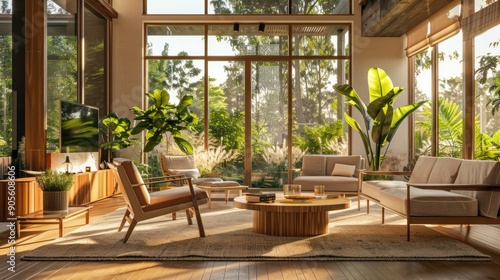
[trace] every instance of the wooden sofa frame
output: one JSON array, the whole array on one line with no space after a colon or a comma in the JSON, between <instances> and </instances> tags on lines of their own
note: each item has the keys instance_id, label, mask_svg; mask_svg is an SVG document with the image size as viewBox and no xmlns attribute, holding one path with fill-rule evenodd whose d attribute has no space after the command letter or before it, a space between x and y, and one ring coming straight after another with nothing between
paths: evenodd
<instances>
[{"instance_id":1,"label":"wooden sofa frame","mask_svg":"<svg viewBox=\"0 0 500 280\"><path fill-rule=\"evenodd\" d=\"M361 192L364 175L379 175L402 176L410 176L412 171L376 171L360 170L358 177L358 197L364 197L367 201L367 214L369 214L369 205L370 201L382 207L382 223L385 223L385 210L386 208L392 212L406 219L407 221L407 241L410 241L410 225L415 224L439 224L446 225L457 224L469 226L471 224L500 224L500 215L496 218L492 218L481 216L467 216L463 217L455 216L413 216L409 215L411 208L411 202L410 198L411 194L411 187L432 190L440 190L449 191L453 190L458 191L500 191L500 185L492 185L480 184L476 185L466 184L451 184L411 183L407 182L407 214L402 213L384 205L378 200Z\"/></svg>"}]
</instances>

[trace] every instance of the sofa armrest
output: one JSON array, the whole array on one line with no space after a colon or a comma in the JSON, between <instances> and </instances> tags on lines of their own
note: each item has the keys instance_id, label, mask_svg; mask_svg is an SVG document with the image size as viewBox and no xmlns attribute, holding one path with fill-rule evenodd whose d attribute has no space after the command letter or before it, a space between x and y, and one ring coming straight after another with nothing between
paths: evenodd
<instances>
[{"instance_id":1,"label":"sofa armrest","mask_svg":"<svg viewBox=\"0 0 500 280\"><path fill-rule=\"evenodd\" d=\"M364 176L362 175L379 175L398 176L410 176L412 172L410 171L372 171L363 169L358 171L358 178L359 184L360 186L363 180L364 180Z\"/></svg>"},{"instance_id":2,"label":"sofa armrest","mask_svg":"<svg viewBox=\"0 0 500 280\"><path fill-rule=\"evenodd\" d=\"M362 175L398 175L407 176L411 175L412 172L410 171L377 171L363 170L359 170L359 174Z\"/></svg>"},{"instance_id":3,"label":"sofa armrest","mask_svg":"<svg viewBox=\"0 0 500 280\"><path fill-rule=\"evenodd\" d=\"M424 189L437 190L444 190L451 191L449 190L470 191L500 191L500 185L478 184L442 184L420 183L407 183L408 188L413 187Z\"/></svg>"}]
</instances>

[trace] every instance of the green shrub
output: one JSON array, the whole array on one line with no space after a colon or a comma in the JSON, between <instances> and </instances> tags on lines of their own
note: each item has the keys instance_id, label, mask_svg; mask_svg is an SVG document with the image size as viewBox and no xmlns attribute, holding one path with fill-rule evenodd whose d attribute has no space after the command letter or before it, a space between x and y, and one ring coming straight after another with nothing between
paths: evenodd
<instances>
[{"instance_id":1,"label":"green shrub","mask_svg":"<svg viewBox=\"0 0 500 280\"><path fill-rule=\"evenodd\" d=\"M42 191L68 191L73 185L73 181L74 179L72 174L60 172L49 169L42 174L36 178L37 183Z\"/></svg>"}]
</instances>

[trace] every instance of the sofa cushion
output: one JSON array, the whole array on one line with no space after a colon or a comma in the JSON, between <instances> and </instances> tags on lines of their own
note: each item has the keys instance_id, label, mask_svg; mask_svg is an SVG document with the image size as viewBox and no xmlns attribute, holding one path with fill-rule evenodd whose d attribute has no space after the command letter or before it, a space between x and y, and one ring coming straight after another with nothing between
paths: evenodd
<instances>
[{"instance_id":1,"label":"sofa cushion","mask_svg":"<svg viewBox=\"0 0 500 280\"><path fill-rule=\"evenodd\" d=\"M325 161L325 156L321 155L305 155L302 160L302 168L300 174L302 176L325 176L325 165L326 159Z\"/></svg>"},{"instance_id":2,"label":"sofa cushion","mask_svg":"<svg viewBox=\"0 0 500 280\"><path fill-rule=\"evenodd\" d=\"M355 165L351 165L336 163L331 173L332 176L346 176L351 177L354 175L356 168L356 166Z\"/></svg>"},{"instance_id":3,"label":"sofa cushion","mask_svg":"<svg viewBox=\"0 0 500 280\"><path fill-rule=\"evenodd\" d=\"M452 158L448 157L439 157L436 161L429 176L427 183L440 183L447 184L454 183L458 173L460 166L463 161L463 159Z\"/></svg>"},{"instance_id":4,"label":"sofa cushion","mask_svg":"<svg viewBox=\"0 0 500 280\"><path fill-rule=\"evenodd\" d=\"M478 216L478 207L477 200L468 196L446 191L438 190L426 190L412 187L410 192L411 198L411 207L410 205L411 216ZM407 198L407 188L392 188L388 189L380 190L380 202L387 207L403 214L407 215L407 208L406 204Z\"/></svg>"},{"instance_id":5,"label":"sofa cushion","mask_svg":"<svg viewBox=\"0 0 500 280\"><path fill-rule=\"evenodd\" d=\"M362 186L361 192L366 195L380 201L380 191L384 189L391 188L405 188L405 190L407 186L406 183L407 182L394 180L395 181L387 180L375 180L371 181L363 181Z\"/></svg>"},{"instance_id":6,"label":"sofa cushion","mask_svg":"<svg viewBox=\"0 0 500 280\"><path fill-rule=\"evenodd\" d=\"M420 156L415 164L414 168L410 177L409 180L410 183L427 183L430 174L437 159L436 157L422 156Z\"/></svg>"},{"instance_id":7,"label":"sofa cushion","mask_svg":"<svg viewBox=\"0 0 500 280\"><path fill-rule=\"evenodd\" d=\"M354 165L355 167L355 171L359 170L361 167L361 156L359 155L351 155L347 156L341 155L325 155L326 161L325 165L326 165L325 175L329 175L333 173L332 172L336 164Z\"/></svg>"},{"instance_id":8,"label":"sofa cushion","mask_svg":"<svg viewBox=\"0 0 500 280\"><path fill-rule=\"evenodd\" d=\"M464 160L461 165L455 182L457 184L493 184L500 185L500 162L495 161ZM496 218L500 209L500 192L486 191L452 191L454 192L470 196L478 200L479 210L480 215L492 218Z\"/></svg>"},{"instance_id":9,"label":"sofa cushion","mask_svg":"<svg viewBox=\"0 0 500 280\"><path fill-rule=\"evenodd\" d=\"M300 176L294 179L293 183L301 185L301 191L314 191L314 185L325 185L325 192L357 192L358 181L356 177L334 176Z\"/></svg>"}]
</instances>

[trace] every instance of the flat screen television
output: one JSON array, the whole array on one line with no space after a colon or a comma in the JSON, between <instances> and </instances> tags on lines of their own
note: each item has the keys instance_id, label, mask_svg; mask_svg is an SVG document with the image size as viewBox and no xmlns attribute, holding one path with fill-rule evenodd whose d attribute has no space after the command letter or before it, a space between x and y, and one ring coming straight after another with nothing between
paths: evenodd
<instances>
[{"instance_id":1,"label":"flat screen television","mask_svg":"<svg viewBox=\"0 0 500 280\"><path fill-rule=\"evenodd\" d=\"M98 108L78 103L61 100L60 140L60 152L64 153L73 152L97 152L99 149L99 131L98 127L99 119L99 110Z\"/></svg>"}]
</instances>

